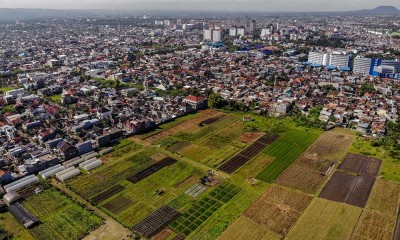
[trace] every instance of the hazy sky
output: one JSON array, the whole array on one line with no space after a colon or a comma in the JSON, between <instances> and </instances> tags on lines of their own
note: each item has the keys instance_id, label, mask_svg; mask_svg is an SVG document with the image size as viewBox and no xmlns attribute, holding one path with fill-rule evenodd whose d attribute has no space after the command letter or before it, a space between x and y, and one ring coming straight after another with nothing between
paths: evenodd
<instances>
[{"instance_id":1,"label":"hazy sky","mask_svg":"<svg viewBox=\"0 0 400 240\"><path fill-rule=\"evenodd\" d=\"M272 11L325 11L348 10L355 10L367 8L373 8L379 5L392 5L400 8L400 0L0 0L0 8L45 8L68 9L101 9L105 8L122 9L167 9L171 10L175 9L179 10L186 9L199 9L206 10L210 9L221 10L249 10Z\"/></svg>"}]
</instances>

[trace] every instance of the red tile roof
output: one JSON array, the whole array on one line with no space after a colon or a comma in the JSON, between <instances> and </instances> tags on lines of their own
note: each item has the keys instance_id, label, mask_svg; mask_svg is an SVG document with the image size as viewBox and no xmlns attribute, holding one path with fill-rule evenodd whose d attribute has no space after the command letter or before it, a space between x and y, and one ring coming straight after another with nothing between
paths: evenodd
<instances>
[{"instance_id":1,"label":"red tile roof","mask_svg":"<svg viewBox=\"0 0 400 240\"><path fill-rule=\"evenodd\" d=\"M199 96L187 96L185 99L189 101L196 102L203 101L204 99L203 97Z\"/></svg>"}]
</instances>

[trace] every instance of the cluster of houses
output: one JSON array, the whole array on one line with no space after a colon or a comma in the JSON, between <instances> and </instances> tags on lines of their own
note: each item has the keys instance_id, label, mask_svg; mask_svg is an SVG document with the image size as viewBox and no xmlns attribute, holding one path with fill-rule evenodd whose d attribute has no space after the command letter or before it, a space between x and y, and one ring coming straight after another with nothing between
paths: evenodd
<instances>
[{"instance_id":1,"label":"cluster of houses","mask_svg":"<svg viewBox=\"0 0 400 240\"><path fill-rule=\"evenodd\" d=\"M75 167L91 169L102 163L92 159L103 150L124 137L146 131L166 122L200 109L207 107L207 98L211 93L218 94L224 99L250 106L255 113L268 113L275 116L283 116L296 108L306 116L311 109L321 108L319 120L341 127L352 128L361 134L384 135L386 122L398 120L397 108L399 100L396 80L362 75L340 70L306 65L299 60L301 56L288 51L283 54L277 54L280 50L296 48L297 38L278 46L268 46L269 36L262 40L264 45L257 51L210 51L200 48L201 32L197 27L184 30L176 27L156 29L152 26L108 25L98 25L94 22L79 21L69 24L68 20L58 21L30 22L22 26L0 27L5 32L0 34L0 79L3 88L0 97L0 184L5 185L19 178L41 172L67 162L65 177L58 177L62 181L79 173ZM269 23L264 25L266 35L278 33L310 35L312 25L293 26L283 23L275 27ZM329 33L348 35L350 29L347 25L339 29L329 28ZM238 36L236 40L241 46L247 41ZM37 31L44 24L48 31ZM94 161L81 166L85 161ZM315 33L321 29L312 29ZM354 46L359 50L362 46ZM232 22L224 23L231 26Z\"/></svg>"}]
</instances>

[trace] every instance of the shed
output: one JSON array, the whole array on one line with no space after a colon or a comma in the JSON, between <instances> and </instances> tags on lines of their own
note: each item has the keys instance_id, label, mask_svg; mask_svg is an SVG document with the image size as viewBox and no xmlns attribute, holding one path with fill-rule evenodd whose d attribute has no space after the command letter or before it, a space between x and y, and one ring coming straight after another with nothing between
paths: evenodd
<instances>
[{"instance_id":1,"label":"shed","mask_svg":"<svg viewBox=\"0 0 400 240\"><path fill-rule=\"evenodd\" d=\"M9 206L15 202L16 202L22 198L22 196L16 192L14 191L10 192L9 192L3 196L3 200L6 205Z\"/></svg>"}]
</instances>

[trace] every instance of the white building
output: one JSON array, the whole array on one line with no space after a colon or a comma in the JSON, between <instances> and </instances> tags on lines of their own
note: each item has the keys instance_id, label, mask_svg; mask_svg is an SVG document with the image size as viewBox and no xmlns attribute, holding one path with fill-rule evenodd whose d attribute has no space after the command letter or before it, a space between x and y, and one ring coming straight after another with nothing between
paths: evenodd
<instances>
[{"instance_id":1,"label":"white building","mask_svg":"<svg viewBox=\"0 0 400 240\"><path fill-rule=\"evenodd\" d=\"M237 36L237 28L235 27L231 27L229 30L229 35L232 36Z\"/></svg>"},{"instance_id":2,"label":"white building","mask_svg":"<svg viewBox=\"0 0 400 240\"><path fill-rule=\"evenodd\" d=\"M204 29L203 32L203 39L209 41L214 42L218 42L222 41L222 30L220 29Z\"/></svg>"},{"instance_id":3,"label":"white building","mask_svg":"<svg viewBox=\"0 0 400 240\"><path fill-rule=\"evenodd\" d=\"M328 53L314 52L310 52L309 55L308 62L312 63L313 64L319 64L323 66L348 67L349 67L351 59L349 54L343 53Z\"/></svg>"},{"instance_id":4,"label":"white building","mask_svg":"<svg viewBox=\"0 0 400 240\"><path fill-rule=\"evenodd\" d=\"M222 30L215 30L215 28L212 32L212 42L221 42L222 40Z\"/></svg>"},{"instance_id":5,"label":"white building","mask_svg":"<svg viewBox=\"0 0 400 240\"><path fill-rule=\"evenodd\" d=\"M354 59L353 72L357 74L368 75L370 74L371 69L372 59L370 58L364 58L358 57Z\"/></svg>"},{"instance_id":6,"label":"white building","mask_svg":"<svg viewBox=\"0 0 400 240\"><path fill-rule=\"evenodd\" d=\"M261 31L260 37L263 39L266 39L270 34L271 36L271 29L269 28L263 28Z\"/></svg>"},{"instance_id":7,"label":"white building","mask_svg":"<svg viewBox=\"0 0 400 240\"><path fill-rule=\"evenodd\" d=\"M351 58L349 55L345 54L329 54L329 65L339 67L349 67Z\"/></svg>"},{"instance_id":8,"label":"white building","mask_svg":"<svg viewBox=\"0 0 400 240\"><path fill-rule=\"evenodd\" d=\"M203 32L203 39L205 40L212 41L212 29L204 29Z\"/></svg>"},{"instance_id":9,"label":"white building","mask_svg":"<svg viewBox=\"0 0 400 240\"><path fill-rule=\"evenodd\" d=\"M237 35L240 36L245 36L245 27L241 27L237 28Z\"/></svg>"},{"instance_id":10,"label":"white building","mask_svg":"<svg viewBox=\"0 0 400 240\"><path fill-rule=\"evenodd\" d=\"M329 65L329 57L327 53L314 52L310 52L309 54L308 61L309 62L313 64L319 64L323 66L325 66Z\"/></svg>"}]
</instances>

